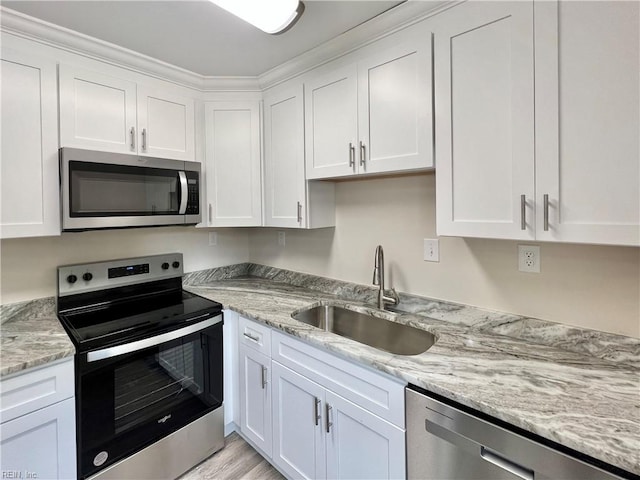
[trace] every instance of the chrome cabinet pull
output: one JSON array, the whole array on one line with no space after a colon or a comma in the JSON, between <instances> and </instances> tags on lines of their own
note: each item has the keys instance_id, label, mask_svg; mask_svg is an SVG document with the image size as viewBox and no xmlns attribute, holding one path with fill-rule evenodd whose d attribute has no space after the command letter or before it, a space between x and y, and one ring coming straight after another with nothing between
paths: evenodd
<instances>
[{"instance_id":1,"label":"chrome cabinet pull","mask_svg":"<svg viewBox=\"0 0 640 480\"><path fill-rule=\"evenodd\" d=\"M534 480L534 473L533 471L495 453L483 446L481 446L480 456L485 460L495 465L500 468L509 472L525 480Z\"/></svg>"},{"instance_id":2,"label":"chrome cabinet pull","mask_svg":"<svg viewBox=\"0 0 640 480\"><path fill-rule=\"evenodd\" d=\"M145 151L147 150L147 141L146 136L147 138L146 128L143 128L142 133L142 150Z\"/></svg>"},{"instance_id":3,"label":"chrome cabinet pull","mask_svg":"<svg viewBox=\"0 0 640 480\"><path fill-rule=\"evenodd\" d=\"M349 146L349 166L351 167L355 167L355 146L350 141Z\"/></svg>"},{"instance_id":4,"label":"chrome cabinet pull","mask_svg":"<svg viewBox=\"0 0 640 480\"><path fill-rule=\"evenodd\" d=\"M521 230L526 230L526 197L523 193L523 195L521 195Z\"/></svg>"},{"instance_id":5,"label":"chrome cabinet pull","mask_svg":"<svg viewBox=\"0 0 640 480\"><path fill-rule=\"evenodd\" d=\"M361 141L359 142L360 146L360 166L365 166L366 158L366 148L365 144Z\"/></svg>"},{"instance_id":6,"label":"chrome cabinet pull","mask_svg":"<svg viewBox=\"0 0 640 480\"><path fill-rule=\"evenodd\" d=\"M135 150L135 127L131 127L130 132L130 142L131 150Z\"/></svg>"},{"instance_id":7,"label":"chrome cabinet pull","mask_svg":"<svg viewBox=\"0 0 640 480\"><path fill-rule=\"evenodd\" d=\"M297 204L297 222L300 223L302 222L302 206L301 202L298 201Z\"/></svg>"},{"instance_id":8,"label":"chrome cabinet pull","mask_svg":"<svg viewBox=\"0 0 640 480\"><path fill-rule=\"evenodd\" d=\"M265 389L267 385L268 382L266 376L267 378L267 367L263 366L262 365L262 370L261 374L262 378L261 377L262 385L262 389Z\"/></svg>"},{"instance_id":9,"label":"chrome cabinet pull","mask_svg":"<svg viewBox=\"0 0 640 480\"><path fill-rule=\"evenodd\" d=\"M244 337L257 343L259 342L259 338L248 333L243 333Z\"/></svg>"},{"instance_id":10,"label":"chrome cabinet pull","mask_svg":"<svg viewBox=\"0 0 640 480\"><path fill-rule=\"evenodd\" d=\"M333 424L330 420L330 413L332 409L332 407L327 403L325 403L326 426L326 433L330 433L331 426L333 426Z\"/></svg>"},{"instance_id":11,"label":"chrome cabinet pull","mask_svg":"<svg viewBox=\"0 0 640 480\"><path fill-rule=\"evenodd\" d=\"M543 198L543 205L544 227L544 231L548 231L549 229L549 195L544 193Z\"/></svg>"},{"instance_id":12,"label":"chrome cabinet pull","mask_svg":"<svg viewBox=\"0 0 640 480\"><path fill-rule=\"evenodd\" d=\"M314 411L315 425L318 426L321 415L320 414L320 404L321 400L316 397L315 399L314 406Z\"/></svg>"},{"instance_id":13,"label":"chrome cabinet pull","mask_svg":"<svg viewBox=\"0 0 640 480\"><path fill-rule=\"evenodd\" d=\"M209 222L211 225L212 221L212 216L213 218L212 211L212 204L210 203L209 202L208 209Z\"/></svg>"}]
</instances>

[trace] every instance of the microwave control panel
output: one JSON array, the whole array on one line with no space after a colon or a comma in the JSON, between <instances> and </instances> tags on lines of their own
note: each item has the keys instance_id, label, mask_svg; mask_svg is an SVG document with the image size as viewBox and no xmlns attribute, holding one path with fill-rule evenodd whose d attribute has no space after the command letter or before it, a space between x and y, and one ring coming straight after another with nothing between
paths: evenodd
<instances>
[{"instance_id":1,"label":"microwave control panel","mask_svg":"<svg viewBox=\"0 0 640 480\"><path fill-rule=\"evenodd\" d=\"M188 194L187 206L186 210L186 214L199 214L200 195L199 182L199 176L197 172L193 172L187 171L185 173L187 178Z\"/></svg>"}]
</instances>

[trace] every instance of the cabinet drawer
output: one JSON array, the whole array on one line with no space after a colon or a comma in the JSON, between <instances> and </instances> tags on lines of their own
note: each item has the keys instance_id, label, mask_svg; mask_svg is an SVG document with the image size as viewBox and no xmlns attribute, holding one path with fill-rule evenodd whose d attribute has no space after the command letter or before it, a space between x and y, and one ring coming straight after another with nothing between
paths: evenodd
<instances>
[{"instance_id":1,"label":"cabinet drawer","mask_svg":"<svg viewBox=\"0 0 640 480\"><path fill-rule=\"evenodd\" d=\"M69 358L59 363L35 369L4 379L0 383L0 419L2 423L68 398L73 397L74 393L74 374L73 359Z\"/></svg>"},{"instance_id":2,"label":"cabinet drawer","mask_svg":"<svg viewBox=\"0 0 640 480\"><path fill-rule=\"evenodd\" d=\"M240 316L239 319L239 336L240 344L254 349L270 357L271 345L271 329L267 326L258 323Z\"/></svg>"},{"instance_id":3,"label":"cabinet drawer","mask_svg":"<svg viewBox=\"0 0 640 480\"><path fill-rule=\"evenodd\" d=\"M272 335L272 359L310 379L393 424L401 428L405 427L404 408L404 392L405 382L380 374L318 349L290 336L274 331Z\"/></svg>"}]
</instances>

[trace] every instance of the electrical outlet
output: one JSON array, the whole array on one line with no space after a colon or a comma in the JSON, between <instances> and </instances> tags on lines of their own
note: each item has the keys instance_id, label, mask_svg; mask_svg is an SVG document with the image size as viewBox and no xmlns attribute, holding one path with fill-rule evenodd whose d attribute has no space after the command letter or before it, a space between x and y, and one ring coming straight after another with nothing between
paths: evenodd
<instances>
[{"instance_id":1,"label":"electrical outlet","mask_svg":"<svg viewBox=\"0 0 640 480\"><path fill-rule=\"evenodd\" d=\"M424 261L439 262L439 239L424 239Z\"/></svg>"},{"instance_id":2,"label":"electrical outlet","mask_svg":"<svg viewBox=\"0 0 640 480\"><path fill-rule=\"evenodd\" d=\"M518 257L519 271L531 273L540 273L540 265L541 261L540 254L540 246L522 245L518 245Z\"/></svg>"},{"instance_id":3,"label":"electrical outlet","mask_svg":"<svg viewBox=\"0 0 640 480\"><path fill-rule=\"evenodd\" d=\"M218 243L218 236L217 232L209 232L209 246L216 246Z\"/></svg>"},{"instance_id":4,"label":"electrical outlet","mask_svg":"<svg viewBox=\"0 0 640 480\"><path fill-rule=\"evenodd\" d=\"M284 247L286 242L285 241L285 232L283 231L279 231L278 234L278 245L282 247Z\"/></svg>"}]
</instances>

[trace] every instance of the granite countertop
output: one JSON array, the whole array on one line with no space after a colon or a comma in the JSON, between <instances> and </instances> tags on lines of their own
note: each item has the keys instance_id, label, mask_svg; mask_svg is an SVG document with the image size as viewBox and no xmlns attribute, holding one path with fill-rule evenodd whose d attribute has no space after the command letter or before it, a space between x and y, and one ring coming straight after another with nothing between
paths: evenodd
<instances>
[{"instance_id":1,"label":"granite countertop","mask_svg":"<svg viewBox=\"0 0 640 480\"><path fill-rule=\"evenodd\" d=\"M347 358L394 376L627 471L640 475L640 343L638 339L588 330L404 294L400 294L403 312L381 313L371 307L375 302L375 288L252 264L239 264L185 275L183 288L219 302L228 308ZM1 377L75 354L74 347L56 317L54 297L0 307ZM323 302L333 302L378 315L392 316L393 320L433 332L439 340L427 352L414 356L393 355L302 323L290 318L296 311Z\"/></svg>"},{"instance_id":2,"label":"granite countertop","mask_svg":"<svg viewBox=\"0 0 640 480\"><path fill-rule=\"evenodd\" d=\"M291 314L300 309L323 302L354 305L353 301L346 302L336 295L263 278L235 278L219 280L193 277L185 282L185 289L222 303L225 307L333 352L394 376L600 460L640 475L640 369L633 365L614 362L541 344L500 335L483 333L471 327L409 313L390 314L397 321L430 331L438 337L436 344L423 354L412 356L393 355L302 323L291 318ZM372 309L362 304L355 308L366 312Z\"/></svg>"},{"instance_id":3,"label":"granite countertop","mask_svg":"<svg viewBox=\"0 0 640 480\"><path fill-rule=\"evenodd\" d=\"M26 369L46 364L65 357L72 357L75 353L75 348L56 316L55 299L51 297L27 302L0 306L0 317L2 321L0 328L0 378Z\"/></svg>"}]
</instances>

